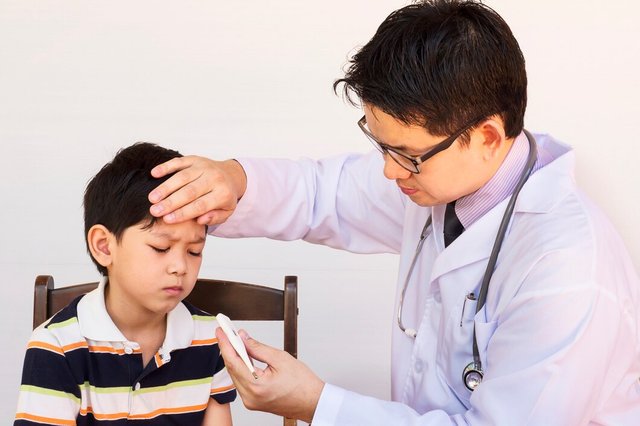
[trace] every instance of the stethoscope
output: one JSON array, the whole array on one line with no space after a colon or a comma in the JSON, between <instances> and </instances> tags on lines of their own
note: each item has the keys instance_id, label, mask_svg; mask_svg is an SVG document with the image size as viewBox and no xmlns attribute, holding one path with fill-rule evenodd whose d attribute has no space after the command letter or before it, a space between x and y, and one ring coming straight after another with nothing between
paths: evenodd
<instances>
[{"instance_id":1,"label":"stethoscope","mask_svg":"<svg viewBox=\"0 0 640 426\"><path fill-rule=\"evenodd\" d=\"M476 313L484 306L490 283L501 247L505 237L507 229L513 213L518 194L528 179L537 161L537 148L534 136L524 129L529 145L529 154L525 165L507 206L498 230L488 263L485 270L479 294L477 298ZM417 337L417 330L410 328L405 328L402 321L402 314L404 298L410 278L428 233L428 229L431 225L432 219L430 214L421 232L414 256L409 268L400 297L398 312L398 326L405 334L412 338ZM473 339L473 361L466 366L462 373L463 382L469 391L474 391L483 380L483 371L477 343L476 332L474 322Z\"/></svg>"}]
</instances>

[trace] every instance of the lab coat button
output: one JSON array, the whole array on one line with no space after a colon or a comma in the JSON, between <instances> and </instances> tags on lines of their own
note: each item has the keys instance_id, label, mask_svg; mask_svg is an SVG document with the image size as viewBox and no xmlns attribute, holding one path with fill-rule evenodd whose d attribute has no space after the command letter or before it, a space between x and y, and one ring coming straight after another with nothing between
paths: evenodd
<instances>
[{"instance_id":1,"label":"lab coat button","mask_svg":"<svg viewBox=\"0 0 640 426\"><path fill-rule=\"evenodd\" d=\"M141 386L139 382L134 385L134 390L136 391L140 390Z\"/></svg>"},{"instance_id":2,"label":"lab coat button","mask_svg":"<svg viewBox=\"0 0 640 426\"><path fill-rule=\"evenodd\" d=\"M422 372L423 368L423 363L421 361L417 361L415 365L415 372L419 374L420 373Z\"/></svg>"},{"instance_id":3,"label":"lab coat button","mask_svg":"<svg viewBox=\"0 0 640 426\"><path fill-rule=\"evenodd\" d=\"M131 354L133 353L133 349L131 347L127 346L125 346L124 351L127 354Z\"/></svg>"}]
</instances>

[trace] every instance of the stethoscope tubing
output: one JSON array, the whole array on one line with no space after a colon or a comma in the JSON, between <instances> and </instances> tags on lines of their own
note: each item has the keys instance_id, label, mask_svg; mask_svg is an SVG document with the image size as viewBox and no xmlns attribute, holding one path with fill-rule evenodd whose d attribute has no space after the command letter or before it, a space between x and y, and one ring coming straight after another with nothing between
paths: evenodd
<instances>
[{"instance_id":1,"label":"stethoscope tubing","mask_svg":"<svg viewBox=\"0 0 640 426\"><path fill-rule=\"evenodd\" d=\"M537 160L537 147L535 137L528 131L524 129L529 145L529 153L521 174L508 203L501 221L483 277L480 291L477 298L476 313L480 311L485 304L490 283L504 239L513 215L518 195L533 171ZM397 319L399 328L408 336L415 339L418 332L414 329L404 327L402 320L402 314L406 290L424 243L429 233L428 231L432 223L432 216L429 215L421 232L415 253L406 276L399 300ZM474 322L473 339L473 362L466 367L463 373L463 381L472 392L475 387L470 387L466 382L465 378L468 372L477 373L482 378L482 365L478 350L476 331Z\"/></svg>"},{"instance_id":2,"label":"stethoscope tubing","mask_svg":"<svg viewBox=\"0 0 640 426\"><path fill-rule=\"evenodd\" d=\"M428 230L432 222L432 217L430 214L423 228L417 245L416 250L407 274L400 297L397 317L399 328L411 338L415 338L417 334L416 330L409 328L404 328L402 320L402 313L405 294L408 286L408 282L412 274L414 268L427 236L428 236Z\"/></svg>"},{"instance_id":3,"label":"stethoscope tubing","mask_svg":"<svg viewBox=\"0 0 640 426\"><path fill-rule=\"evenodd\" d=\"M524 128L524 132L529 142L529 154L525 165L507 206L496 235L496 238L484 274L480 291L478 295L476 307L476 314L480 311L485 304L490 283L496 265L500 250L513 215L518 195L534 169L537 158L537 147L535 137ZM474 322L473 339L473 359L477 366L481 368L481 363L477 341L475 324Z\"/></svg>"}]
</instances>

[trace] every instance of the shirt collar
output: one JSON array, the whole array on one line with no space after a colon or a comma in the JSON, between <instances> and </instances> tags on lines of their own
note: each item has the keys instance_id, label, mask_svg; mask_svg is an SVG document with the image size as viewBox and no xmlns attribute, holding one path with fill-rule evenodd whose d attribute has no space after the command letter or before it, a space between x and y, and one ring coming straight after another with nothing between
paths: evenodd
<instances>
[{"instance_id":1,"label":"shirt collar","mask_svg":"<svg viewBox=\"0 0 640 426\"><path fill-rule=\"evenodd\" d=\"M128 340L116 326L106 310L105 299L105 290L108 279L103 276L97 288L84 296L79 302L77 308L78 320L80 331L84 338L96 341L111 342L127 342ZM189 347L194 335L193 319L191 314L183 303L179 303L167 316L167 326L165 338L161 349L161 353L169 353L174 350Z\"/></svg>"},{"instance_id":2,"label":"shirt collar","mask_svg":"<svg viewBox=\"0 0 640 426\"><path fill-rule=\"evenodd\" d=\"M522 170L526 164L529 151L529 143L523 131L515 139L505 159L493 177L482 187L473 193L458 199L455 206L456 214L465 229L472 225L478 219L512 194L521 175ZM552 158L538 147L538 157L532 173L547 164Z\"/></svg>"}]
</instances>

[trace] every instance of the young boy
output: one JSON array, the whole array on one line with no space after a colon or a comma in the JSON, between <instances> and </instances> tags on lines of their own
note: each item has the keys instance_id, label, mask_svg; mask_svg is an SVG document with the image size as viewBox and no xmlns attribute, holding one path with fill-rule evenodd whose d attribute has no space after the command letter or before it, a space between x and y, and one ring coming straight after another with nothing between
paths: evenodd
<instances>
[{"instance_id":1,"label":"young boy","mask_svg":"<svg viewBox=\"0 0 640 426\"><path fill-rule=\"evenodd\" d=\"M214 317L182 301L194 287L199 272L207 229L193 220L179 224L167 224L150 216L147 194L163 180L152 178L150 172L153 167L182 154L148 143L137 143L121 151L89 182L84 196L86 244L92 259L103 277L97 289L75 300L34 331L26 353L15 425L121 425L133 420L140 425L232 425L229 404L235 398L236 392L226 370L215 339L216 322Z\"/></svg>"}]
</instances>

